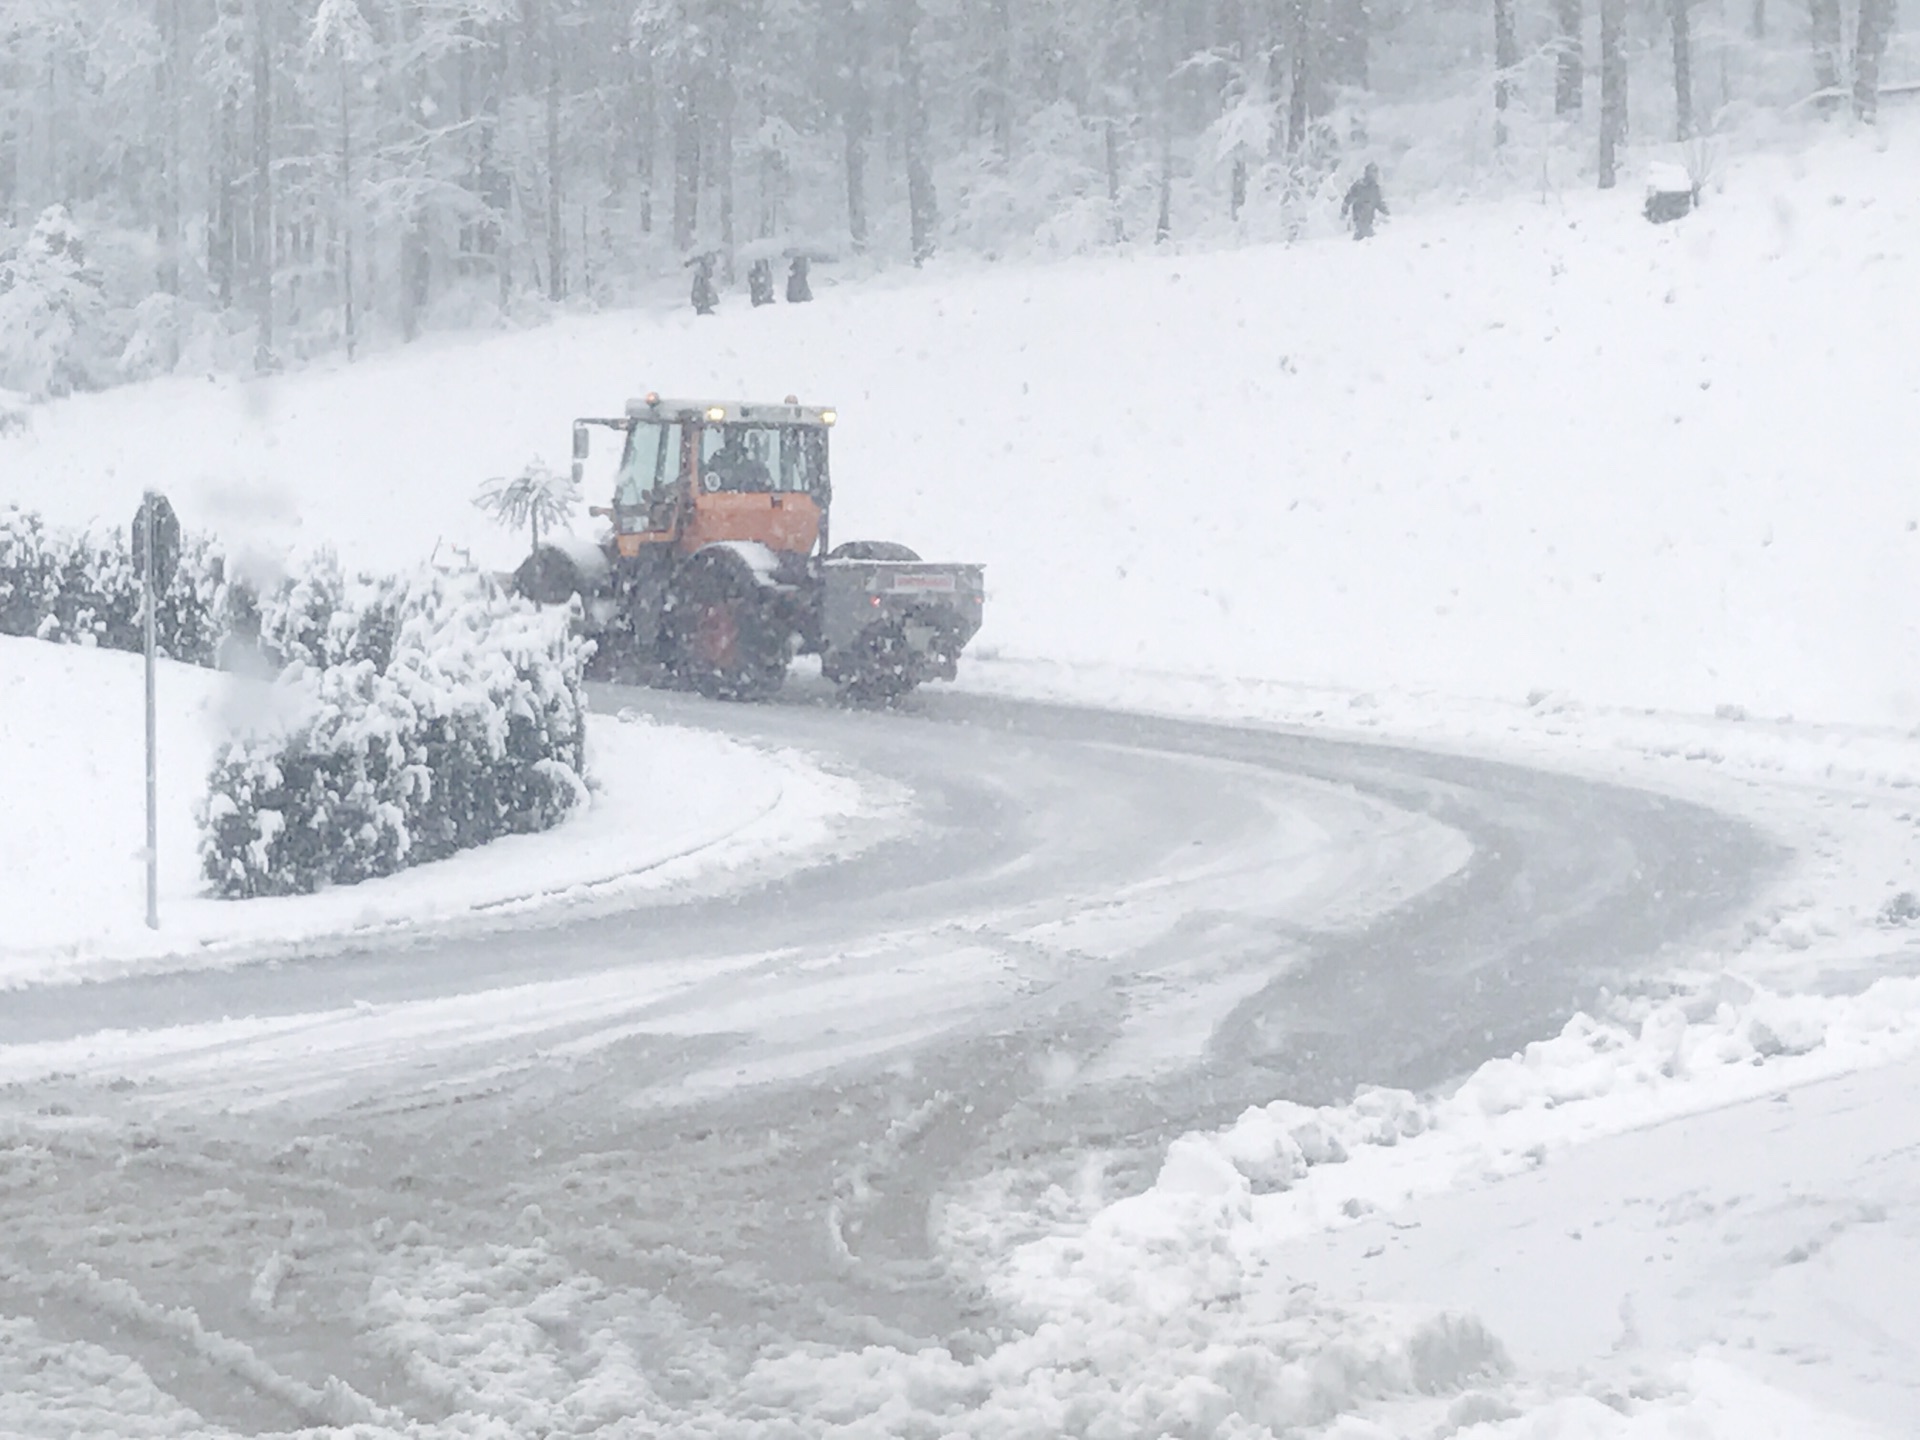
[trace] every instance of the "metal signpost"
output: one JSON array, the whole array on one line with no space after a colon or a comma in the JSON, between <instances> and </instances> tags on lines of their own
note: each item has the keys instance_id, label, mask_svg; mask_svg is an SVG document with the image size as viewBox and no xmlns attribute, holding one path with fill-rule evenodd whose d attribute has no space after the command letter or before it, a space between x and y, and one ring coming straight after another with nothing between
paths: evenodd
<instances>
[{"instance_id":1,"label":"metal signpost","mask_svg":"<svg viewBox=\"0 0 1920 1440\"><path fill-rule=\"evenodd\" d=\"M159 492L147 491L134 519L131 544L142 568L145 674L146 924L151 929L158 929L157 865L156 611L158 595L170 582L178 561L180 537L178 520L169 502Z\"/></svg>"}]
</instances>

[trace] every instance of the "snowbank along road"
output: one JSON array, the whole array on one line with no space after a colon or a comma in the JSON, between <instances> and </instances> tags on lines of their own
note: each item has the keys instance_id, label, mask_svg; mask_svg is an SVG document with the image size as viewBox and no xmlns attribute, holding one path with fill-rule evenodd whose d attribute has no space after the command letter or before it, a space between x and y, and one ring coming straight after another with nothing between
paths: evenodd
<instances>
[{"instance_id":1,"label":"snowbank along road","mask_svg":"<svg viewBox=\"0 0 1920 1440\"><path fill-rule=\"evenodd\" d=\"M1011 1160L1070 1173L1095 1148L1150 1168L1168 1137L1275 1097L1332 1101L1361 1081L1425 1086L1546 1033L1603 987L1631 985L1662 949L1729 916L1779 857L1741 821L1654 794L1472 758L954 694L919 696L900 714L841 713L801 690L792 703L744 709L627 690L599 697L880 773L915 795L911 825L859 855L738 891L570 925L363 948L242 969L18 992L0 1010L0 1176L9 1224L0 1245L0 1301L22 1371L0 1418L24 1433L106 1433L138 1412L147 1433L184 1435L359 1422L462 1435L689 1419L704 1433L757 1433L779 1408L742 1385L756 1361L806 1346L989 1353L1009 1325L941 1261L929 1212L941 1193Z\"/></svg>"}]
</instances>

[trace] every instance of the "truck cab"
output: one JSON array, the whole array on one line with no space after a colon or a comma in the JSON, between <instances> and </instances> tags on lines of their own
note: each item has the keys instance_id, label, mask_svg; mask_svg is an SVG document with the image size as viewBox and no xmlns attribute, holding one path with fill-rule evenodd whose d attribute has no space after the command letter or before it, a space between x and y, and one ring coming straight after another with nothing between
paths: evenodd
<instances>
[{"instance_id":1,"label":"truck cab","mask_svg":"<svg viewBox=\"0 0 1920 1440\"><path fill-rule=\"evenodd\" d=\"M778 405L696 400L667 400L653 393L629 403L621 421L576 421L576 457L583 457L585 425L614 425L626 432L611 505L596 512L610 518L618 554L631 559L658 544L686 556L718 543L762 545L777 556L806 557L823 548L830 496L827 432L836 417L833 410L787 402Z\"/></svg>"},{"instance_id":2,"label":"truck cab","mask_svg":"<svg viewBox=\"0 0 1920 1440\"><path fill-rule=\"evenodd\" d=\"M574 481L580 481L595 426L616 430L623 440L610 503L591 510L611 523L590 580L563 559L530 558L522 591L542 600L579 593L608 671L675 680L721 698L761 698L779 687L794 654L819 654L824 675L855 697L891 699L927 679L953 678L958 654L981 624L984 594L981 566L932 564L891 541L830 545L829 433L837 413L788 398L779 404L666 398L650 393L628 403L622 416L574 421Z\"/></svg>"}]
</instances>

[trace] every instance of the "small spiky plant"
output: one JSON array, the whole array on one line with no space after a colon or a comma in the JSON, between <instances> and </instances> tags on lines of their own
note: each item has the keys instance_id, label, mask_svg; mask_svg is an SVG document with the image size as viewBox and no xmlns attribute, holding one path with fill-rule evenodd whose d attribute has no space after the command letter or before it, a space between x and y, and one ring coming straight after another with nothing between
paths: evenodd
<instances>
[{"instance_id":1,"label":"small spiky plant","mask_svg":"<svg viewBox=\"0 0 1920 1440\"><path fill-rule=\"evenodd\" d=\"M473 503L505 528L516 530L526 525L531 531L531 552L538 552L542 533L564 526L579 500L579 493L569 473L554 471L538 458L528 463L517 477L494 477L483 484Z\"/></svg>"}]
</instances>

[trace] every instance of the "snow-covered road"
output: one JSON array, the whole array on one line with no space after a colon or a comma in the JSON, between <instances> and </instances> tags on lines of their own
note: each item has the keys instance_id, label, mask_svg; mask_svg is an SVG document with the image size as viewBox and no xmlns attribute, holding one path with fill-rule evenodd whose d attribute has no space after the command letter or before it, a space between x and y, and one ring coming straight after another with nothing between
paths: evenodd
<instances>
[{"instance_id":1,"label":"snow-covered road","mask_svg":"<svg viewBox=\"0 0 1920 1440\"><path fill-rule=\"evenodd\" d=\"M879 776L913 794L911 822L864 852L748 889L574 923L395 942L241 968L16 992L0 1013L0 1131L10 1227L0 1247L0 1312L35 1317L11 1352L42 1354L64 1399L29 1398L2 1418L92 1415L70 1433L123 1433L134 1412L158 1435L361 1420L433 1434L533 1434L638 1416L752 1434L769 1412L742 1378L789 1351L935 1347L961 1361L992 1351L1008 1324L936 1251L936 1203L1008 1162L1069 1175L1096 1150L1114 1175L1150 1181L1168 1139L1282 1094L1308 1103L1345 1097L1359 1081L1424 1086L1552 1032L1572 1011L1735 912L1779 860L1777 849L1742 822L1669 797L1486 759L960 694L926 694L904 714L847 714L800 688L793 704L741 708L633 691L599 697ZM98 1383L58 1379L93 1363Z\"/></svg>"},{"instance_id":2,"label":"snow-covered road","mask_svg":"<svg viewBox=\"0 0 1920 1440\"><path fill-rule=\"evenodd\" d=\"M116 1074L227 1108L328 1091L356 1099L359 1075L383 1095L518 1056L701 1041L712 1057L654 1080L650 1101L687 1101L747 1083L799 1079L959 1033L1029 1030L1057 1011L1097 1012L1114 1035L1081 1057L1104 1081L1177 1075L1206 1053L1206 1088L1219 1104L1284 1091L1317 1102L1362 1083L1430 1084L1545 1032L1655 949L1745 894L1767 848L1740 824L1665 799L1481 761L1290 735L953 695L923 696L912 715L856 715L812 703L748 709L613 689L601 697L752 741L804 746L831 766L879 775L915 798L912 822L865 853L760 886L569 923L368 940L200 980L171 974L16 995L0 1017L0 1073Z\"/></svg>"}]
</instances>

